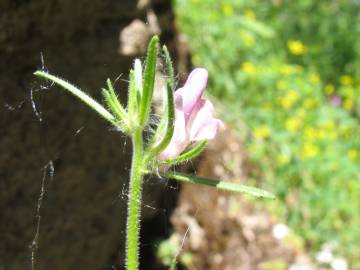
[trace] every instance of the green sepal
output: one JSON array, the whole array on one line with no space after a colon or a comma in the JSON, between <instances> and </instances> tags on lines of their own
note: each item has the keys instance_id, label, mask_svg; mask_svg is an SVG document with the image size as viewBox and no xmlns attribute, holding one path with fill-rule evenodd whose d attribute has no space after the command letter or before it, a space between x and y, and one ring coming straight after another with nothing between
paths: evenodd
<instances>
[{"instance_id":1,"label":"green sepal","mask_svg":"<svg viewBox=\"0 0 360 270\"><path fill-rule=\"evenodd\" d=\"M203 140L193 148L186 152L182 154L177 157L171 159L163 160L159 161L160 164L173 165L174 165L186 162L194 158L200 154L204 149L207 143L207 140Z\"/></svg>"},{"instance_id":2,"label":"green sepal","mask_svg":"<svg viewBox=\"0 0 360 270\"><path fill-rule=\"evenodd\" d=\"M113 124L116 124L116 120L115 117L100 104L92 98L90 96L73 85L64 80L60 78L43 71L37 71L33 74L35 75L49 80L60 86L71 93L72 94L77 97L86 104L94 110L102 117L106 120Z\"/></svg>"},{"instance_id":3,"label":"green sepal","mask_svg":"<svg viewBox=\"0 0 360 270\"><path fill-rule=\"evenodd\" d=\"M159 143L157 143L157 139L153 139L153 144L157 144L154 146L152 146L148 152L148 157L150 158L154 157L158 155L167 147L170 142L172 138L174 133L175 117L175 113L174 96L173 91L170 80L167 81L166 102L165 106L166 112L158 128L163 129L160 131L156 130L154 137L155 138L160 138L161 135L157 135L162 133L164 128L162 127L165 125L161 123L167 122L166 123L166 127L164 135Z\"/></svg>"},{"instance_id":4,"label":"green sepal","mask_svg":"<svg viewBox=\"0 0 360 270\"><path fill-rule=\"evenodd\" d=\"M141 96L139 111L139 124L142 128L147 124L151 108L151 103L153 95L154 89L156 69L157 56L157 52L158 36L154 35L150 42L147 53L147 58L144 72L143 89Z\"/></svg>"},{"instance_id":5,"label":"green sepal","mask_svg":"<svg viewBox=\"0 0 360 270\"><path fill-rule=\"evenodd\" d=\"M221 181L202 177L195 176L177 172L168 172L162 173L160 175L167 178L172 179L183 182L206 185L214 187L218 189L239 193L243 193L249 195L262 198L270 199L274 199L276 198L274 194L265 190L238 184L230 182Z\"/></svg>"}]
</instances>

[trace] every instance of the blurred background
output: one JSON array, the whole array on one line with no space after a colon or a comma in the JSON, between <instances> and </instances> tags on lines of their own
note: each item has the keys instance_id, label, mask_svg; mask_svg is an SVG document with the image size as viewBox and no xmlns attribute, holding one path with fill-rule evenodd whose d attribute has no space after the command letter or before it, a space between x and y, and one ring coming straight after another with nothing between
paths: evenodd
<instances>
[{"instance_id":1,"label":"blurred background","mask_svg":"<svg viewBox=\"0 0 360 270\"><path fill-rule=\"evenodd\" d=\"M134 56L143 59L148 39L154 34L160 34L161 42L167 44L175 61L180 85L192 66L203 66L209 70L208 95L215 104L218 117L224 120L227 127L198 160L181 168L201 175L261 187L276 193L278 199L274 201L255 199L196 186L186 185L181 186L157 179L145 179L142 237L142 269L167 269L173 258L177 257L180 269L229 269L294 270L331 269L335 270L360 269L360 157L359 148L360 86L360 2L356 0L285 1L203 0L76 1L14 1L0 0L0 29L0 230L2 241L0 248L0 269L60 269L123 269L127 181L131 148L124 137L112 130L87 108L61 90L33 78L32 73L37 69L42 68L67 79L98 98L106 78L118 79L116 86L122 101L126 102L126 81ZM41 198L41 187L46 191Z\"/></svg>"}]
</instances>

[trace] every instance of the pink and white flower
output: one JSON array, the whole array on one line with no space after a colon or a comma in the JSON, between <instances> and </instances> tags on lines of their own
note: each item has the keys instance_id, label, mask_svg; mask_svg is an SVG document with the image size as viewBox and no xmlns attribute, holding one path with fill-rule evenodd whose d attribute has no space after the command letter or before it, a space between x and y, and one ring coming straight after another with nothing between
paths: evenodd
<instances>
[{"instance_id":1,"label":"pink and white flower","mask_svg":"<svg viewBox=\"0 0 360 270\"><path fill-rule=\"evenodd\" d=\"M163 152L159 154L159 159L163 160L173 158L181 154L191 142L213 139L216 135L219 129L225 128L222 121L214 117L214 109L213 105L210 101L203 98L203 95L206 87L208 76L207 70L203 68L195 68L190 74L184 86L180 88L174 93L175 111L175 119L174 134L169 144Z\"/></svg>"},{"instance_id":2,"label":"pink and white flower","mask_svg":"<svg viewBox=\"0 0 360 270\"><path fill-rule=\"evenodd\" d=\"M334 96L331 96L330 100L331 104L335 107L337 107L341 105L342 101L341 97L336 95L332 95Z\"/></svg>"}]
</instances>

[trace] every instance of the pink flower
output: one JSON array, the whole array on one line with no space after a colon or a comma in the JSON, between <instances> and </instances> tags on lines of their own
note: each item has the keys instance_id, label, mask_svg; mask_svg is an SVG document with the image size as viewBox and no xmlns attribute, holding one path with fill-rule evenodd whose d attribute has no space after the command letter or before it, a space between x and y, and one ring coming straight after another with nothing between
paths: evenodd
<instances>
[{"instance_id":1,"label":"pink flower","mask_svg":"<svg viewBox=\"0 0 360 270\"><path fill-rule=\"evenodd\" d=\"M224 128L222 121L214 117L214 109L212 104L209 100L203 99L203 94L205 90L207 82L208 74L207 70L203 68L197 68L192 71L183 87L174 92L175 112L175 119L174 134L167 148L159 155L159 159L165 160L166 159L173 158L181 154L190 143L194 141L197 141L213 139L216 135L219 129Z\"/></svg>"},{"instance_id":2,"label":"pink flower","mask_svg":"<svg viewBox=\"0 0 360 270\"><path fill-rule=\"evenodd\" d=\"M340 96L334 95L332 97L331 95L330 101L332 105L336 107L341 105L342 100Z\"/></svg>"}]
</instances>

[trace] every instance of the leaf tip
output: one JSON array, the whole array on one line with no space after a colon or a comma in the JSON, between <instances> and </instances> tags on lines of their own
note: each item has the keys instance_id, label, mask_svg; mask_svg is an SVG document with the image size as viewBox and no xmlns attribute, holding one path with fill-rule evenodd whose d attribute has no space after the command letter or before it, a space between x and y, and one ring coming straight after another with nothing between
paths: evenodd
<instances>
[{"instance_id":1,"label":"leaf tip","mask_svg":"<svg viewBox=\"0 0 360 270\"><path fill-rule=\"evenodd\" d=\"M44 72L42 71L38 70L34 72L33 75L38 76L39 76Z\"/></svg>"}]
</instances>

